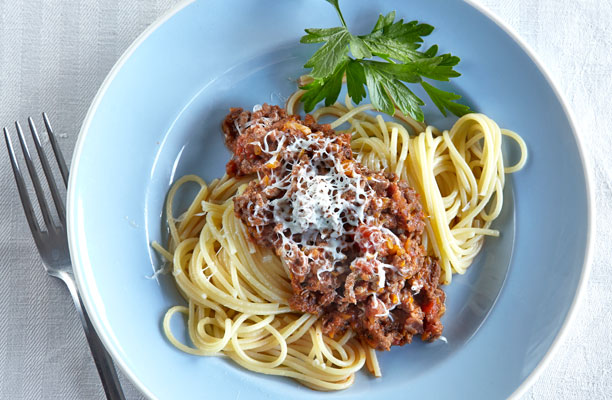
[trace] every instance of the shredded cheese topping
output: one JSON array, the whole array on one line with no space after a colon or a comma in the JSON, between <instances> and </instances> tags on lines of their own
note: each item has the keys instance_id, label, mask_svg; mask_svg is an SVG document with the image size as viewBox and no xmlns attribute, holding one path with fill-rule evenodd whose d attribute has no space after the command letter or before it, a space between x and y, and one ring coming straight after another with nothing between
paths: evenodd
<instances>
[{"instance_id":1,"label":"shredded cheese topping","mask_svg":"<svg viewBox=\"0 0 612 400\"><path fill-rule=\"evenodd\" d=\"M326 136L319 132L313 133L307 126L291 121L286 128L292 128L304 132L304 136L295 135L289 136L275 129L269 130L261 140L249 144L257 147L256 153L269 156L264 165L270 169L270 173L262 178L267 196L279 190L283 193L266 204L249 204L253 211L249 221L259 232L262 226L273 222L281 244L281 255L289 259L301 258L304 274L314 270L320 279L323 272L343 272L346 258L345 251L356 242L367 242L372 249L367 249L365 256L353 259L349 268L355 269L362 265L373 266L372 275L376 276L379 289L386 285L386 269L397 270L395 266L384 263L377 258L378 254L374 249L383 246L401 246L401 242L397 236L365 213L374 193L368 181L377 181L372 177L364 177L354 166L354 161L338 159L337 155L342 145L338 136ZM365 224L368 226L368 238L362 237L362 231L356 228ZM253 123L265 127L266 121L262 118ZM255 223L255 219L260 220L260 224Z\"/></svg>"},{"instance_id":2,"label":"shredded cheese topping","mask_svg":"<svg viewBox=\"0 0 612 400\"><path fill-rule=\"evenodd\" d=\"M270 156L265 165L274 168L270 176L270 181L265 190L269 193L274 190L280 189L284 192L282 196L271 201L268 206L282 244L282 250L285 256L292 258L299 253L306 265L318 265L317 274L333 270L336 264L346 259L342 251L352 244L346 242L347 236L355 234L355 229L366 220L365 210L372 190L367 184L365 178L352 168L352 162L341 163L335 156L340 145L338 137L327 137L319 133L312 133L305 137L296 137L286 145L286 136L281 136L276 144L276 148L272 150L269 141L270 135L280 134L276 131L269 131L261 143L257 142L262 152ZM254 205L255 210L254 215L265 220L265 214L259 205ZM306 152L310 156L302 157Z\"/></svg>"}]
</instances>

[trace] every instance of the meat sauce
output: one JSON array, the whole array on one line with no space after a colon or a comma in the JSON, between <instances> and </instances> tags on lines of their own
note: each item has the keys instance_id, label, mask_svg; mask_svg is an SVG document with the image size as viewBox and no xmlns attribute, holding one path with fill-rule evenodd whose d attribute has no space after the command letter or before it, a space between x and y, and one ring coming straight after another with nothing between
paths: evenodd
<instances>
[{"instance_id":1,"label":"meat sauce","mask_svg":"<svg viewBox=\"0 0 612 400\"><path fill-rule=\"evenodd\" d=\"M372 171L353 160L350 134L337 134L326 124L317 124L311 116L289 116L279 107L265 104L252 112L233 107L222 124L226 145L234 154L226 168L229 176L258 175L234 201L234 212L245 225L251 240L259 245L274 249L287 268L294 293L289 303L293 310L320 315L323 332L331 337L340 335L351 329L368 345L379 350L388 350L391 346L410 343L414 335L420 335L422 340L433 341L441 335L443 327L440 320L445 310L445 294L439 286L440 268L436 259L427 255L422 244L424 215L416 192L394 174Z\"/></svg>"}]
</instances>

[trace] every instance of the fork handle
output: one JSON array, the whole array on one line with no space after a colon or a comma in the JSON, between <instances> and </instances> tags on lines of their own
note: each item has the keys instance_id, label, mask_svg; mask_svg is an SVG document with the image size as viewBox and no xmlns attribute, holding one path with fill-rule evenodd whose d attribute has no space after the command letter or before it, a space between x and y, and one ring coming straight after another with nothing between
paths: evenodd
<instances>
[{"instance_id":1,"label":"fork handle","mask_svg":"<svg viewBox=\"0 0 612 400\"><path fill-rule=\"evenodd\" d=\"M84 307L73 277L68 275L60 277L66 284L73 300L83 326L88 343L97 369L106 395L107 399L112 400L126 400L110 354L106 350L95 330L90 320Z\"/></svg>"}]
</instances>

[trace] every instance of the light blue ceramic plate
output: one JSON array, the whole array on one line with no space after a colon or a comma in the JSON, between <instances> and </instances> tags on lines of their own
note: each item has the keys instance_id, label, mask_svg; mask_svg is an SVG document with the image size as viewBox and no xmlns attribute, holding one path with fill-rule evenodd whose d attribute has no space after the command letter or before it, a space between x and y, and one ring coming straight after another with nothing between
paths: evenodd
<instances>
[{"instance_id":1,"label":"light blue ceramic plate","mask_svg":"<svg viewBox=\"0 0 612 400\"><path fill-rule=\"evenodd\" d=\"M439 43L442 50L461 56L461 74L453 86L471 106L525 137L531 155L526 168L508 179L503 215L496 223L502 237L488 240L481 254L466 276L456 276L448 289L448 311L443 320L448 343L415 343L380 355L384 377L376 379L360 372L353 387L340 393L316 393L288 379L253 374L224 359L195 357L178 351L168 343L161 331L161 319L168 307L182 302L169 275L156 280L145 279L160 262L148 243L163 238L162 205L170 184L181 175L194 172L208 180L222 175L228 157L218 126L230 106L250 107L261 102L281 103L295 88L294 79L303 73L302 65L315 48L297 43L305 27L337 26L335 11L323 0L233 0L183 4L144 33L119 61L100 89L84 123L73 159L68 200L69 242L79 286L94 325L119 366L147 396L160 399L224 398L339 398L354 399L419 397L434 398L503 398L522 392L540 371L567 324L586 275L592 227L592 213L588 177L577 133L558 91L524 44L501 23L471 3L444 0L341 2L349 27L360 33L372 26L378 13L397 10L400 17L422 20L437 27L425 44ZM441 127L448 127L453 119L440 120L430 107L425 118ZM507 156L513 159L515 149L508 147Z\"/></svg>"}]
</instances>

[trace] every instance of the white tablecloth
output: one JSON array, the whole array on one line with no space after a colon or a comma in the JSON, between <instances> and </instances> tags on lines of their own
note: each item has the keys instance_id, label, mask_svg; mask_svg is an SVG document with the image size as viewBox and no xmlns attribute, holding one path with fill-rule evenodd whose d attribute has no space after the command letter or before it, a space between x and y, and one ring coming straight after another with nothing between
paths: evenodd
<instances>
[{"instance_id":1,"label":"white tablecloth","mask_svg":"<svg viewBox=\"0 0 612 400\"><path fill-rule=\"evenodd\" d=\"M612 397L612 319L608 316L612 303L612 275L609 271L612 250L610 230L612 223L612 46L612 3L595 0L481 0L483 4L514 28L538 54L564 93L575 113L579 129L592 162L598 220L592 270L585 297L563 344L539 379L525 395L525 399L599 399ZM92 99L107 73L120 55L147 26L177 2L170 0L0 0L0 125L7 125L43 111L50 113L63 150L68 157L71 153L82 121ZM103 399L104 394L73 305L63 284L44 273L22 212L9 163L2 148L0 158L0 399ZM141 399L141 395L127 380L122 379L128 399Z\"/></svg>"}]
</instances>

